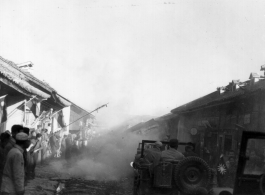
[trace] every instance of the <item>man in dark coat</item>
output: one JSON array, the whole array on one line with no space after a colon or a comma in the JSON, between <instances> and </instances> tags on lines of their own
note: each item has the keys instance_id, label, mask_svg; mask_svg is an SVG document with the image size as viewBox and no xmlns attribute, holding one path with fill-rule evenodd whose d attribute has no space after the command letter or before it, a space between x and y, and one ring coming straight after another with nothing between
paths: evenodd
<instances>
[{"instance_id":1,"label":"man in dark coat","mask_svg":"<svg viewBox=\"0 0 265 195\"><path fill-rule=\"evenodd\" d=\"M164 161L181 160L183 160L185 158L184 155L177 150L178 148L178 140L176 139L171 139L169 142L169 147L170 147L169 149L162 152L161 159Z\"/></svg>"},{"instance_id":2,"label":"man in dark coat","mask_svg":"<svg viewBox=\"0 0 265 195\"><path fill-rule=\"evenodd\" d=\"M6 133L2 133L0 136L0 144L1 142L0 149L0 160L1 158L0 163L0 190L1 192L1 187L3 172L4 167L6 159L5 152L5 150L4 149L10 138L10 134Z\"/></svg>"},{"instance_id":3,"label":"man in dark coat","mask_svg":"<svg viewBox=\"0 0 265 195\"><path fill-rule=\"evenodd\" d=\"M72 134L71 136L70 132L65 140L65 160L68 161L71 159L71 151L73 143L72 138Z\"/></svg>"},{"instance_id":4,"label":"man in dark coat","mask_svg":"<svg viewBox=\"0 0 265 195\"><path fill-rule=\"evenodd\" d=\"M24 195L25 189L25 183L24 185L25 179L24 161L23 154L24 150L27 146L28 135L25 133L21 132L16 135L16 144L9 152L7 156L6 163L4 168L2 182L1 189L1 193L4 194Z\"/></svg>"},{"instance_id":5,"label":"man in dark coat","mask_svg":"<svg viewBox=\"0 0 265 195\"><path fill-rule=\"evenodd\" d=\"M163 146L161 142L158 141L154 143L152 148L149 149L145 151L145 153L144 160L148 163L152 163L154 168L156 166L159 164L161 157L161 147Z\"/></svg>"}]
</instances>

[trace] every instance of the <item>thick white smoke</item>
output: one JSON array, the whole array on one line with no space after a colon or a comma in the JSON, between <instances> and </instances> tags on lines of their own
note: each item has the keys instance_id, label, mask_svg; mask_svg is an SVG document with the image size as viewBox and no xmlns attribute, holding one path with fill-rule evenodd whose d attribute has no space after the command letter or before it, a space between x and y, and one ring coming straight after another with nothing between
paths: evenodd
<instances>
[{"instance_id":1,"label":"thick white smoke","mask_svg":"<svg viewBox=\"0 0 265 195\"><path fill-rule=\"evenodd\" d=\"M133 169L129 165L131 161L133 161L136 153L139 142L143 139L151 139L156 140L158 137L158 135L146 136L142 136L132 133L116 131L112 131L90 142L89 142L86 150L82 151L82 154L76 159L74 159L74 163L69 167L63 167L62 163L57 163L53 164L56 170L62 170L68 173L72 176L78 177L82 177L87 179L106 180L117 180L128 176L133 173Z\"/></svg>"}]
</instances>

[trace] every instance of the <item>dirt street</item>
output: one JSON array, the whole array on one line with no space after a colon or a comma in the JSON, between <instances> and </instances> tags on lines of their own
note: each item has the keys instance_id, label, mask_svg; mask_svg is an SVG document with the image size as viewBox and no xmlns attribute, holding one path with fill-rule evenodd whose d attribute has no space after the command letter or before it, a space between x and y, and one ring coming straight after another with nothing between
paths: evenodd
<instances>
[{"instance_id":1,"label":"dirt street","mask_svg":"<svg viewBox=\"0 0 265 195\"><path fill-rule=\"evenodd\" d=\"M56 180L54 180L54 178L58 178L67 177L67 174L63 174L57 170L54 169L52 165L51 167L51 163L54 163L54 161L51 161L50 163L43 165L37 165L36 170L36 174L35 179L29 181L26 186L25 191L25 195L54 195L58 186L59 182Z\"/></svg>"},{"instance_id":2,"label":"dirt street","mask_svg":"<svg viewBox=\"0 0 265 195\"><path fill-rule=\"evenodd\" d=\"M35 179L28 182L26 188L25 195L52 195L56 194L61 195L79 195L77 194L84 195L86 194L91 195L132 195L132 185L133 181L132 178L124 178L118 181L106 181L86 180L82 178L74 177L67 173L67 168L63 169L59 169L55 165L63 162L60 160L54 160L45 165L37 165L36 170L36 174Z\"/></svg>"}]
</instances>

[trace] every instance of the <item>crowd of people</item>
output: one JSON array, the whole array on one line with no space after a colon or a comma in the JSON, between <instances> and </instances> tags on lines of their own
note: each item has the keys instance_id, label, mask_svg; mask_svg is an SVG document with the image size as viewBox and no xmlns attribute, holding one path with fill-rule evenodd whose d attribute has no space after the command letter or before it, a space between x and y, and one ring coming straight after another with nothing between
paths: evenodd
<instances>
[{"instance_id":1,"label":"crowd of people","mask_svg":"<svg viewBox=\"0 0 265 195\"><path fill-rule=\"evenodd\" d=\"M48 129L41 129L41 126L38 126L37 129L31 129L24 127L20 125L12 125L11 132L8 130L0 134L0 195L24 195L24 188L28 181L35 178L35 169L37 164L43 165L47 164L47 160L54 158L63 158L70 162L78 152L79 149L77 140L79 138L75 135L69 134L65 136L62 132L48 133Z\"/></svg>"}]
</instances>

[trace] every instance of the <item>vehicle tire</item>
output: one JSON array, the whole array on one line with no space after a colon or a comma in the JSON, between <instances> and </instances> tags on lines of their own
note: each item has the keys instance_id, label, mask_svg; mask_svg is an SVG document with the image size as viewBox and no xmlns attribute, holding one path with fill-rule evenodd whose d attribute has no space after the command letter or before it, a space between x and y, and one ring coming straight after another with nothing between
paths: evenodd
<instances>
[{"instance_id":1,"label":"vehicle tire","mask_svg":"<svg viewBox=\"0 0 265 195\"><path fill-rule=\"evenodd\" d=\"M197 194L197 189L203 188L207 188L210 182L211 176L211 172L210 168L206 162L202 159L198 157L188 157L178 163L175 169L174 176L175 182L179 190L184 193L189 194Z\"/></svg>"},{"instance_id":2,"label":"vehicle tire","mask_svg":"<svg viewBox=\"0 0 265 195\"><path fill-rule=\"evenodd\" d=\"M232 193L228 191L223 191L218 194L220 195L232 195Z\"/></svg>"}]
</instances>

